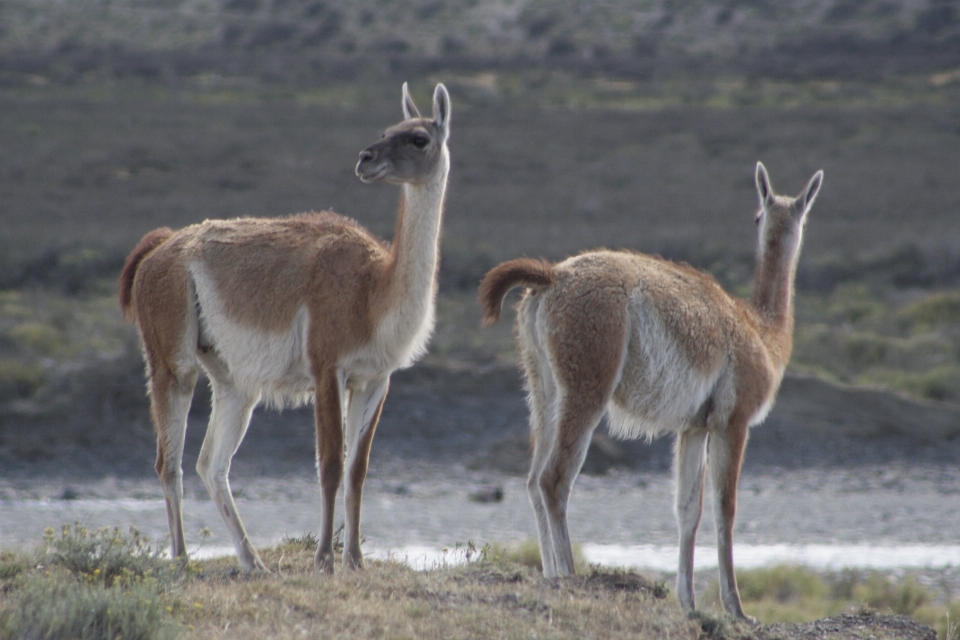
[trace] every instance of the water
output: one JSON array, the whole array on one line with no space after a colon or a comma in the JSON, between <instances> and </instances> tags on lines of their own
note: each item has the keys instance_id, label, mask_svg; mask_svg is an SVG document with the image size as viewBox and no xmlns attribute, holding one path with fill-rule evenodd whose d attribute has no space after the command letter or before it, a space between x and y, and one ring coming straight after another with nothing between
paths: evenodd
<instances>
[{"instance_id":1,"label":"water","mask_svg":"<svg viewBox=\"0 0 960 640\"><path fill-rule=\"evenodd\" d=\"M881 482L890 469L799 470L767 475L746 475L741 482L734 552L736 567L745 569L787 563L822 569L960 568L960 493L952 475L916 467L895 483ZM370 558L394 557L420 568L463 561L462 550L471 541L477 548L487 542L508 544L536 537L533 519L523 479L456 469L393 469L368 479L363 508L364 553ZM676 571L678 552L670 476L580 477L568 510L571 535L591 563L664 572ZM10 483L0 495L0 548L27 548L41 540L44 528L80 521L89 528L135 526L153 541L167 540L166 508L155 479L137 481L115 480L76 486L80 499L62 499L63 485L38 483L23 490ZM234 484L238 507L255 546L270 546L286 538L318 533L320 494L315 478L262 478L240 476ZM184 522L188 551L197 557L234 554L227 531L201 484L192 478L185 493ZM696 569L716 568L712 510L707 506L698 538ZM502 501L479 504L468 498L479 482L503 487ZM338 505L337 520L343 517L342 505Z\"/></svg>"},{"instance_id":2,"label":"water","mask_svg":"<svg viewBox=\"0 0 960 640\"><path fill-rule=\"evenodd\" d=\"M905 569L942 569L960 566L960 545L907 545L894 547L866 545L737 545L734 552L737 569L754 569L784 564L799 565L822 571L835 571L843 569L865 569L882 570ZM588 563L611 567L628 568L661 572L675 572L679 552L677 547L649 545L610 545L586 543L580 546ZM445 547L419 544L390 549L365 549L365 558L384 560L389 559L401 561L419 570L425 570L446 564L460 564L467 560L464 547ZM234 555L233 546L198 546L187 550L191 557L201 559ZM717 565L717 549L709 547L696 547L696 569L715 569Z\"/></svg>"}]
</instances>

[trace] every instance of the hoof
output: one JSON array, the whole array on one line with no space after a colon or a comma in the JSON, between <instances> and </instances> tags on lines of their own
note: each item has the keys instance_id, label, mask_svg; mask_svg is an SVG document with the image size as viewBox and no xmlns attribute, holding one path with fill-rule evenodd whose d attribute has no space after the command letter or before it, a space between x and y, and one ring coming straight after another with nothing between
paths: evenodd
<instances>
[{"instance_id":1,"label":"hoof","mask_svg":"<svg viewBox=\"0 0 960 640\"><path fill-rule=\"evenodd\" d=\"M326 554L321 556L317 556L315 559L315 570L319 573L329 575L334 575L334 560L332 554Z\"/></svg>"},{"instance_id":2,"label":"hoof","mask_svg":"<svg viewBox=\"0 0 960 640\"><path fill-rule=\"evenodd\" d=\"M251 551L250 553L243 553L238 556L239 563L243 571L253 573L270 573L269 570L255 551Z\"/></svg>"}]
</instances>

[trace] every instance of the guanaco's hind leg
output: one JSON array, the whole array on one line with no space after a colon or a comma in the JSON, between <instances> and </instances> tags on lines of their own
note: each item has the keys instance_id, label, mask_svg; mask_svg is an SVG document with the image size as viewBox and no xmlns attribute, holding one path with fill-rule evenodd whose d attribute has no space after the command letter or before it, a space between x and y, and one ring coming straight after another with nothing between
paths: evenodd
<instances>
[{"instance_id":1,"label":"guanaco's hind leg","mask_svg":"<svg viewBox=\"0 0 960 640\"><path fill-rule=\"evenodd\" d=\"M624 301L605 297L592 289L578 297L578 304L592 311L586 322L568 314L565 301L542 299L534 325L536 332L536 356L543 394L542 427L536 443L530 482L535 480L542 503L540 507L546 515L556 576L563 576L575 573L566 515L569 496L587 453L592 435L605 411L620 377L627 344L627 326ZM545 574L551 561L544 560Z\"/></svg>"},{"instance_id":2,"label":"guanaco's hind leg","mask_svg":"<svg viewBox=\"0 0 960 640\"><path fill-rule=\"evenodd\" d=\"M164 367L156 367L151 371L150 382L151 411L157 434L157 452L156 469L165 498L171 541L171 557L186 556L186 551L182 515L182 459L187 419L198 374L196 370L190 371L178 377Z\"/></svg>"},{"instance_id":3,"label":"guanaco's hind leg","mask_svg":"<svg viewBox=\"0 0 960 640\"><path fill-rule=\"evenodd\" d=\"M343 474L344 460L344 440L343 436L342 403L345 399L345 389L342 377L332 370L315 373L316 386L315 395L315 413L317 448L317 465L322 498L320 538L315 558L315 568L322 573L332 574L334 570L333 541L333 530L336 498Z\"/></svg>"},{"instance_id":4,"label":"guanaco's hind leg","mask_svg":"<svg viewBox=\"0 0 960 640\"><path fill-rule=\"evenodd\" d=\"M540 488L540 477L543 472L555 436L556 422L557 388L546 354L540 344L534 322L537 299L524 299L519 315L518 329L520 336L520 350L528 394L527 398L530 420L530 438L532 450L531 465L526 484L528 494L535 516L543 575L549 578L557 577L556 556L550 534L550 527L546 508Z\"/></svg>"},{"instance_id":5,"label":"guanaco's hind leg","mask_svg":"<svg viewBox=\"0 0 960 640\"><path fill-rule=\"evenodd\" d=\"M370 450L389 385L389 378L369 382L364 388L351 392L346 423L347 455L347 481L345 493L345 509L346 513L345 538L342 561L345 567L358 569L363 568L363 559L360 544L360 517L362 498L362 490L368 466Z\"/></svg>"},{"instance_id":6,"label":"guanaco's hind leg","mask_svg":"<svg viewBox=\"0 0 960 640\"><path fill-rule=\"evenodd\" d=\"M243 569L266 571L266 567L249 539L234 501L228 477L231 462L247 430L253 410L259 400L259 396L250 397L237 387L223 362L211 350L199 356L211 379L213 398L211 415L197 464L197 470L230 534L236 549L239 563Z\"/></svg>"},{"instance_id":7,"label":"guanaco's hind leg","mask_svg":"<svg viewBox=\"0 0 960 640\"><path fill-rule=\"evenodd\" d=\"M733 556L733 534L736 511L738 481L748 433L746 421L731 421L724 431L711 432L708 456L708 466L710 470L717 534L720 595L725 610L732 616L749 619L743 611L734 571Z\"/></svg>"},{"instance_id":8,"label":"guanaco's hind leg","mask_svg":"<svg viewBox=\"0 0 960 640\"><path fill-rule=\"evenodd\" d=\"M708 431L701 427L695 427L682 432L677 437L675 448L675 511L679 532L680 556L676 587L676 594L683 608L689 611L695 610L695 597L693 587L695 541L702 514L703 498L705 451Z\"/></svg>"},{"instance_id":9,"label":"guanaco's hind leg","mask_svg":"<svg viewBox=\"0 0 960 640\"><path fill-rule=\"evenodd\" d=\"M575 480L581 468L589 447L592 435L604 412L606 403L602 400L584 403L581 398L574 399L565 393L561 399L561 404L552 442L547 443L549 451L542 465L537 482L548 525L556 577L575 574L574 562L566 515L569 497Z\"/></svg>"}]
</instances>

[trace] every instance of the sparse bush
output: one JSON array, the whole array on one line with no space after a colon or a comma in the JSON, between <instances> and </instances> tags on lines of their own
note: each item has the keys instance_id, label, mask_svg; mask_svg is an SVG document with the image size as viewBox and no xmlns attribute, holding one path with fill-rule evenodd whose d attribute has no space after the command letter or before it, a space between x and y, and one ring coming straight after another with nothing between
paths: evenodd
<instances>
[{"instance_id":1,"label":"sparse bush","mask_svg":"<svg viewBox=\"0 0 960 640\"><path fill-rule=\"evenodd\" d=\"M852 600L854 597L853 593L856 586L862 581L863 577L860 571L856 569L845 568L839 572L834 574L830 578L830 597L842 600Z\"/></svg>"},{"instance_id":2,"label":"sparse bush","mask_svg":"<svg viewBox=\"0 0 960 640\"><path fill-rule=\"evenodd\" d=\"M780 565L774 567L754 570L743 574L741 579L738 575L738 584L742 599L746 601L756 601L771 597L780 602L787 602L799 600L803 598L823 598L829 590L817 572L807 568L789 565Z\"/></svg>"},{"instance_id":3,"label":"sparse bush","mask_svg":"<svg viewBox=\"0 0 960 640\"><path fill-rule=\"evenodd\" d=\"M316 552L319 542L319 540L311 531L301 536L286 537L282 540L278 548L282 550L297 551L307 551ZM335 555L342 553L344 544L343 540L344 524L342 523L334 530L333 537L333 550ZM366 538L362 536L361 543L365 542Z\"/></svg>"},{"instance_id":4,"label":"sparse bush","mask_svg":"<svg viewBox=\"0 0 960 640\"><path fill-rule=\"evenodd\" d=\"M859 379L860 383L879 384L891 388L905 391L911 395L932 400L960 402L960 364L947 364L919 373L912 373L888 369L881 369L869 372Z\"/></svg>"},{"instance_id":5,"label":"sparse bush","mask_svg":"<svg viewBox=\"0 0 960 640\"><path fill-rule=\"evenodd\" d=\"M118 580L126 582L147 577L160 578L170 569L171 563L163 557L161 549L150 546L149 540L131 525L129 536L124 536L118 528L102 528L92 533L79 523L72 525L63 525L59 539L53 529L46 529L44 537L44 548L41 554L41 562L65 568L79 578L88 582L101 584L109 588Z\"/></svg>"},{"instance_id":6,"label":"sparse bush","mask_svg":"<svg viewBox=\"0 0 960 640\"><path fill-rule=\"evenodd\" d=\"M915 333L926 332L946 326L957 328L960 324L960 291L938 292L904 308L900 313L901 317L909 323L910 330Z\"/></svg>"},{"instance_id":7,"label":"sparse bush","mask_svg":"<svg viewBox=\"0 0 960 640\"><path fill-rule=\"evenodd\" d=\"M887 312L881 300L862 282L839 285L827 298L825 311L828 318L835 323L854 325L875 322L883 317Z\"/></svg>"},{"instance_id":8,"label":"sparse bush","mask_svg":"<svg viewBox=\"0 0 960 640\"><path fill-rule=\"evenodd\" d=\"M42 575L34 575L25 580L16 593L15 604L0 619L0 632L4 638L48 640L64 638L79 640L157 640L175 637L177 629L166 617L166 608L162 598L151 584L117 585L106 588L102 586L72 581L65 581Z\"/></svg>"},{"instance_id":9,"label":"sparse bush","mask_svg":"<svg viewBox=\"0 0 960 640\"><path fill-rule=\"evenodd\" d=\"M747 612L765 623L776 622L803 622L835 614L843 610L843 602L829 599L830 589L820 574L806 567L791 565L778 566L737 572L737 579L742 601ZM715 581L704 594L704 601L711 608L721 610L719 584Z\"/></svg>"},{"instance_id":10,"label":"sparse bush","mask_svg":"<svg viewBox=\"0 0 960 640\"><path fill-rule=\"evenodd\" d=\"M915 610L911 617L924 624L931 626L936 630L938 640L960 640L960 601L953 601L946 607L927 604L922 606Z\"/></svg>"},{"instance_id":11,"label":"sparse bush","mask_svg":"<svg viewBox=\"0 0 960 640\"><path fill-rule=\"evenodd\" d=\"M941 638L946 638L948 620L960 620L960 602L951 600L948 593L947 602L937 601L937 596L911 575L901 579L894 579L878 572L847 569L834 573L822 574L802 566L783 565L777 567L740 571L736 573L744 609L764 623L787 622L799 623L836 615L843 612L867 611L908 616L938 629ZM714 582L705 594L704 600L711 609L720 610L718 583Z\"/></svg>"},{"instance_id":12,"label":"sparse bush","mask_svg":"<svg viewBox=\"0 0 960 640\"><path fill-rule=\"evenodd\" d=\"M485 545L481 550L481 559L486 561L514 563L536 569L541 569L542 565L539 544L536 539L528 539L511 545L504 545L496 542ZM590 567L580 546L574 543L573 548L575 570L579 573L583 573Z\"/></svg>"},{"instance_id":13,"label":"sparse bush","mask_svg":"<svg viewBox=\"0 0 960 640\"><path fill-rule=\"evenodd\" d=\"M175 637L177 629L169 617L178 604L170 598L176 566L162 557L134 527L125 536L116 528L91 532L78 523L64 526L58 538L52 529L47 530L35 560L31 562L27 556L8 552L0 554L0 579L5 582L5 597L0 602L0 638L40 640L66 638L81 640L157 640Z\"/></svg>"},{"instance_id":14,"label":"sparse bush","mask_svg":"<svg viewBox=\"0 0 960 640\"><path fill-rule=\"evenodd\" d=\"M21 554L9 551L4 551L0 553L0 581L7 581L16 578L25 572L29 565L29 560Z\"/></svg>"},{"instance_id":15,"label":"sparse bush","mask_svg":"<svg viewBox=\"0 0 960 640\"><path fill-rule=\"evenodd\" d=\"M0 359L0 401L17 398L30 398L44 383L44 372L41 366L24 362L12 359Z\"/></svg>"},{"instance_id":16,"label":"sparse bush","mask_svg":"<svg viewBox=\"0 0 960 640\"><path fill-rule=\"evenodd\" d=\"M872 574L863 582L855 586L852 591L853 597L857 600L869 606L882 611L889 610L896 614L910 616L918 609L932 600L931 593L912 576L901 582L896 582L879 574Z\"/></svg>"},{"instance_id":17,"label":"sparse bush","mask_svg":"<svg viewBox=\"0 0 960 640\"><path fill-rule=\"evenodd\" d=\"M38 353L45 356L54 355L61 343L60 333L53 327L41 322L26 322L13 327L8 333L8 339L14 343L19 350Z\"/></svg>"},{"instance_id":18,"label":"sparse bush","mask_svg":"<svg viewBox=\"0 0 960 640\"><path fill-rule=\"evenodd\" d=\"M316 551L319 541L313 533L309 532L301 536L289 537L285 537L277 547L282 551ZM342 532L343 528L342 526L335 531L335 544L339 539L340 545L340 550L342 550Z\"/></svg>"},{"instance_id":19,"label":"sparse bush","mask_svg":"<svg viewBox=\"0 0 960 640\"><path fill-rule=\"evenodd\" d=\"M863 285L840 286L827 296L805 295L798 297L798 318L791 368L852 384L881 385L923 398L946 401L960 401L960 291L932 292L904 304L902 295L892 291L876 292Z\"/></svg>"}]
</instances>

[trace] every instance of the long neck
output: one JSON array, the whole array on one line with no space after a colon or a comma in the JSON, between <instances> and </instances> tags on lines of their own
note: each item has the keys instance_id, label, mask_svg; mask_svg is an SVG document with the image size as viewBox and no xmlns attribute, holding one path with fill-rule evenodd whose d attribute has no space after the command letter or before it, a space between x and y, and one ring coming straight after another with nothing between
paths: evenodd
<instances>
[{"instance_id":1,"label":"long neck","mask_svg":"<svg viewBox=\"0 0 960 640\"><path fill-rule=\"evenodd\" d=\"M414 322L432 309L439 252L439 238L449 164L448 152L444 151L437 172L426 182L414 184L406 183L402 185L400 209L393 244L392 272L389 279L390 298L392 310L400 316Z\"/></svg>"},{"instance_id":2,"label":"long neck","mask_svg":"<svg viewBox=\"0 0 960 640\"><path fill-rule=\"evenodd\" d=\"M760 317L764 331L764 339L773 354L784 367L792 349L792 336L794 325L794 283L800 245L799 241L790 247L780 239L760 247L755 274L752 302Z\"/></svg>"}]
</instances>

